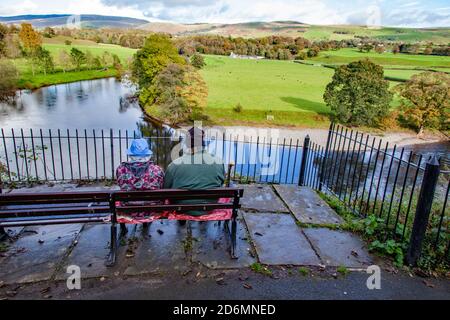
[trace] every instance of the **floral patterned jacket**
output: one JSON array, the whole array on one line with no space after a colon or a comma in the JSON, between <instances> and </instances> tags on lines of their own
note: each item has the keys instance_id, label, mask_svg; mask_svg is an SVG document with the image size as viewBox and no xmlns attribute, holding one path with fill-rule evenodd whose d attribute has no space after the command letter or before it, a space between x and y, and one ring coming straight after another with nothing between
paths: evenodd
<instances>
[{"instance_id":1,"label":"floral patterned jacket","mask_svg":"<svg viewBox=\"0 0 450 320\"><path fill-rule=\"evenodd\" d=\"M139 191L160 189L163 187L164 179L164 173L162 169L151 161L146 162L124 162L117 168L116 172L117 182L121 190L128 191Z\"/></svg>"},{"instance_id":2,"label":"floral patterned jacket","mask_svg":"<svg viewBox=\"0 0 450 320\"><path fill-rule=\"evenodd\" d=\"M162 169L151 161L146 162L124 162L117 168L116 172L117 182L121 190L126 191L140 191L161 189L163 187L164 179L164 173ZM118 212L118 223L138 223L151 222L153 219L151 212L122 213ZM159 202L144 202L135 202L119 203L115 204L119 207L129 205L155 204Z\"/></svg>"}]
</instances>

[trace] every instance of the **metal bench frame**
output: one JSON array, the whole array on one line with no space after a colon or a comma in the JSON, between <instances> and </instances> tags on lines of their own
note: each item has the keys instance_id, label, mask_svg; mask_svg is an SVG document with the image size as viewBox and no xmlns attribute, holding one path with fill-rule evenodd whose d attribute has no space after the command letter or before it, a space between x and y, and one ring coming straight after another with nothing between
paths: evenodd
<instances>
[{"instance_id":1,"label":"metal bench frame","mask_svg":"<svg viewBox=\"0 0 450 320\"><path fill-rule=\"evenodd\" d=\"M110 217L111 229L110 251L106 264L111 267L116 263L118 243L117 234L117 212L125 212L147 211L151 212L172 211L183 213L192 210L208 211L216 209L232 209L232 218L225 221L225 229L230 237L230 252L231 258L237 258L236 252L237 214L240 204L240 199L243 195L243 189L235 188L220 188L205 190L188 190L166 189L147 191L135 191L127 192L123 191L103 192L65 192L43 193L22 193L0 194L0 234L7 227L80 223L103 222ZM187 200L217 200L221 198L229 198L233 200L228 203L205 203L201 201L187 204L177 204L178 201ZM152 201L151 203L162 203L151 205L132 205L116 208L116 202L135 201ZM228 223L231 219L231 229Z\"/></svg>"}]
</instances>

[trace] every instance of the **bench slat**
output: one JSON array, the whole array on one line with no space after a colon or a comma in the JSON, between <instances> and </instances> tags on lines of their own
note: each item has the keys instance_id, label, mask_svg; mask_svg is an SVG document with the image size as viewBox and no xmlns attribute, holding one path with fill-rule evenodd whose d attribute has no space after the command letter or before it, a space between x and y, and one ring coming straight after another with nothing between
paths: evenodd
<instances>
[{"instance_id":1,"label":"bench slat","mask_svg":"<svg viewBox=\"0 0 450 320\"><path fill-rule=\"evenodd\" d=\"M100 206L98 207L83 207L51 208L28 208L18 209L4 210L0 210L0 218L16 217L21 216L47 216L49 215L62 216L70 214L77 214L108 213L110 212L110 206Z\"/></svg>"},{"instance_id":2,"label":"bench slat","mask_svg":"<svg viewBox=\"0 0 450 320\"><path fill-rule=\"evenodd\" d=\"M231 209L235 208L234 203L210 203L206 204L175 204L153 205L131 206L116 207L116 210L121 213L133 212L148 211L159 211L157 212L164 211L193 211L197 210L204 211L208 211L216 209ZM240 208L239 204L236 209Z\"/></svg>"}]
</instances>

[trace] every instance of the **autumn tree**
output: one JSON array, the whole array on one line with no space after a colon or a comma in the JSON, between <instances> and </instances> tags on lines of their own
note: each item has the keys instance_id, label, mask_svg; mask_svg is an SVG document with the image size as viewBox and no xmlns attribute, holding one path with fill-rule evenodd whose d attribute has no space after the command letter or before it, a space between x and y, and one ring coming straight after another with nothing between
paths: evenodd
<instances>
[{"instance_id":1,"label":"autumn tree","mask_svg":"<svg viewBox=\"0 0 450 320\"><path fill-rule=\"evenodd\" d=\"M392 94L389 90L389 82L384 79L384 72L382 66L372 63L369 59L359 61L349 63L351 64L341 66L336 69L331 82L326 87L324 95L324 100L334 113L338 121L346 124L355 125L363 125L374 126L378 125L379 121L389 113L389 105L392 99Z\"/></svg>"},{"instance_id":2,"label":"autumn tree","mask_svg":"<svg viewBox=\"0 0 450 320\"><path fill-rule=\"evenodd\" d=\"M155 88L157 96L152 106L146 109L151 115L172 125L182 122L193 120L204 119L203 110L206 105L206 101L208 93L206 84L199 73L191 66L171 63L157 75L155 79Z\"/></svg>"},{"instance_id":3,"label":"autumn tree","mask_svg":"<svg viewBox=\"0 0 450 320\"><path fill-rule=\"evenodd\" d=\"M21 28L19 33L19 37L24 47L24 48L29 55L33 55L36 50L42 45L42 39L39 33L33 29L32 25L28 23L21 23Z\"/></svg>"},{"instance_id":4,"label":"autumn tree","mask_svg":"<svg viewBox=\"0 0 450 320\"><path fill-rule=\"evenodd\" d=\"M413 126L419 135L423 133L425 127L448 129L450 114L450 75L443 72L424 72L419 74L412 76L410 80L397 86L396 90L401 98L401 107L402 115L409 125Z\"/></svg>"}]
</instances>

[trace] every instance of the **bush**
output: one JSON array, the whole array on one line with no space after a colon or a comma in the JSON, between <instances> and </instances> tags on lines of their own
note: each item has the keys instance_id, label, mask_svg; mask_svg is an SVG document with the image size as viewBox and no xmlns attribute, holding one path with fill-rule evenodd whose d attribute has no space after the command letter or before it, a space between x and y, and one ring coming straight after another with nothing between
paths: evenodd
<instances>
[{"instance_id":1,"label":"bush","mask_svg":"<svg viewBox=\"0 0 450 320\"><path fill-rule=\"evenodd\" d=\"M237 103L233 109L234 112L238 113L242 112L243 108L241 104L239 103Z\"/></svg>"},{"instance_id":2,"label":"bush","mask_svg":"<svg viewBox=\"0 0 450 320\"><path fill-rule=\"evenodd\" d=\"M195 53L190 59L192 66L193 66L198 69L199 69L203 68L206 64L204 60L203 56L197 53Z\"/></svg>"}]
</instances>

